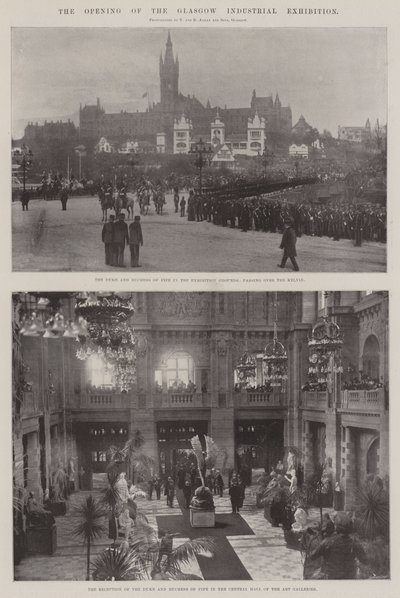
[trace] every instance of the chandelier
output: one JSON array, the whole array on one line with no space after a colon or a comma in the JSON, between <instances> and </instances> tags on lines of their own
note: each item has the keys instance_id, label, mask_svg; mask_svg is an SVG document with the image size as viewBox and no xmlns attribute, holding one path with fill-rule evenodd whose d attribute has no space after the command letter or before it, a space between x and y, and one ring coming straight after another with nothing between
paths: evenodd
<instances>
[{"instance_id":1,"label":"chandelier","mask_svg":"<svg viewBox=\"0 0 400 598\"><path fill-rule=\"evenodd\" d=\"M235 368L235 374L236 382L241 386L247 388L255 384L256 380L256 358L252 355L246 350L239 360Z\"/></svg>"},{"instance_id":2,"label":"chandelier","mask_svg":"<svg viewBox=\"0 0 400 598\"><path fill-rule=\"evenodd\" d=\"M75 312L78 316L79 328L77 339L80 345L76 354L79 359L86 360L95 353L103 359L105 366L112 369L115 384L120 387L122 391L127 391L134 383L136 379L136 345L133 328L129 325L128 321L135 311L130 299L123 298L113 293L108 295L90 293L76 298Z\"/></svg>"},{"instance_id":3,"label":"chandelier","mask_svg":"<svg viewBox=\"0 0 400 598\"><path fill-rule=\"evenodd\" d=\"M288 359L286 350L283 344L278 340L277 331L277 293L275 293L275 297L274 306L275 310L274 329L274 333L272 342L267 344L261 356L263 363L263 376L264 384L273 388L285 389L288 376Z\"/></svg>"},{"instance_id":4,"label":"chandelier","mask_svg":"<svg viewBox=\"0 0 400 598\"><path fill-rule=\"evenodd\" d=\"M339 326L328 318L328 316L323 316L321 321L317 322L313 328L311 336L308 341L309 353L309 364L308 373L309 385L312 389L331 390L332 384L332 375L336 373L342 373L343 369L341 361L341 350L343 343L343 337Z\"/></svg>"},{"instance_id":5,"label":"chandelier","mask_svg":"<svg viewBox=\"0 0 400 598\"><path fill-rule=\"evenodd\" d=\"M134 330L129 324L129 320L134 313L134 308L130 298L124 298L112 293L50 293L30 293L36 300L34 311L22 314L19 324L19 334L26 336L40 336L47 339L54 339L62 337L74 338L80 343L76 353L77 359L86 360L93 355L101 356L105 368L112 370L115 385L125 391L132 387L136 379L136 354L142 352L137 347L137 338L134 334ZM75 320L66 320L61 312L61 299L68 298L75 296ZM14 301L18 304L19 300L16 296Z\"/></svg>"}]
</instances>

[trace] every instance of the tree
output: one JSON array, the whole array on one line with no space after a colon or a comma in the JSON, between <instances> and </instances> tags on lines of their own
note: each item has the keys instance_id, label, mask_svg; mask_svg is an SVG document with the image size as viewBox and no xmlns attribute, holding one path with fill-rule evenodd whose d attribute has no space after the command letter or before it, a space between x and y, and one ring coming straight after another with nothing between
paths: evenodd
<instances>
[{"instance_id":1,"label":"tree","mask_svg":"<svg viewBox=\"0 0 400 598\"><path fill-rule=\"evenodd\" d=\"M118 507L122 502L120 493L117 484L119 476L119 471L115 469L110 468L107 474L108 480L108 486L102 492L102 498L101 500L103 507L107 509L109 513L109 537L116 541L118 530L116 520Z\"/></svg>"},{"instance_id":2,"label":"tree","mask_svg":"<svg viewBox=\"0 0 400 598\"><path fill-rule=\"evenodd\" d=\"M76 514L80 517L80 521L72 531L73 535L79 537L87 547L87 571L86 580L90 581L90 558L91 544L105 532L106 530L103 520L106 514L103 506L92 497L90 494L80 506L76 508Z\"/></svg>"}]
</instances>

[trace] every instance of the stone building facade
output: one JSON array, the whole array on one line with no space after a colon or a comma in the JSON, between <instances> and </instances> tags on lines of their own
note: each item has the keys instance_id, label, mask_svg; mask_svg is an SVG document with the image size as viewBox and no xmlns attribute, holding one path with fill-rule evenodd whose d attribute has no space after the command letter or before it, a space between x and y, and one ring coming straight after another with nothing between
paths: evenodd
<instances>
[{"instance_id":1,"label":"stone building facade","mask_svg":"<svg viewBox=\"0 0 400 598\"><path fill-rule=\"evenodd\" d=\"M272 133L290 135L292 127L292 115L290 107L282 105L277 93L275 99L271 96L258 96L253 89L249 107L242 108L212 107L209 100L205 106L193 95L184 95L179 90L179 59L174 57L171 36L168 34L164 56L160 56L159 70L160 80L160 102L151 104L145 112L130 113L125 111L117 113L106 113L97 98L97 104L81 106L79 113L79 129L81 142L89 145L98 141L102 135L114 143L121 143L129 138L148 141L155 146L157 134L163 131L166 135L166 152L173 153L173 129L175 121L183 115L193 123L193 135L208 138L211 125L218 115L224 124L227 136L238 135L246 137L249 119L253 119L256 114L265 120L265 130L267 137Z\"/></svg>"},{"instance_id":2,"label":"stone building facade","mask_svg":"<svg viewBox=\"0 0 400 598\"><path fill-rule=\"evenodd\" d=\"M252 467L269 469L280 459L285 459L291 446L297 449L306 476L318 462L328 464L334 480L340 482L346 501L346 507L351 507L355 491L369 473L386 477L389 473L388 340L388 293L343 292L263 293L133 293L135 312L133 320L137 342L136 383L126 394L112 387L107 373L76 357L77 340L69 337L50 338L20 335L20 311L15 310L13 354L14 397L13 402L14 474L25 488L41 495L48 486L57 464L74 460L76 472L85 471L83 487L90 487L92 473L105 471L109 446L122 446L128 438L140 435L143 443L142 450L153 458L162 475L173 472L193 435L203 433L210 434L221 450L220 467L226 475L237 466L244 450L251 455ZM341 356L343 373L337 373L334 386L326 391L302 390L308 379L309 355L308 340L314 325L323 314L338 324L344 339ZM261 389L239 389L235 386L234 369L244 351L258 355L273 337L276 314L278 337L288 352L288 378L286 386L272 392ZM362 372L379 381L379 387L372 390L345 390L345 382ZM14 303L26 310L38 310L37 299L21 293ZM66 320L74 317L74 298L63 298L61 307ZM193 383L182 390L174 390L172 383L177 378Z\"/></svg>"}]
</instances>

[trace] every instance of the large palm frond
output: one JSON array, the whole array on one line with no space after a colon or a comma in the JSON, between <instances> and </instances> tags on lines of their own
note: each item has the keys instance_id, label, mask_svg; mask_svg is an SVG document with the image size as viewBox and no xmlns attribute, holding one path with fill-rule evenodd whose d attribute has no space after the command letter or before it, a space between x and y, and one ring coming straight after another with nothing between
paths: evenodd
<instances>
[{"instance_id":1,"label":"large palm frond","mask_svg":"<svg viewBox=\"0 0 400 598\"><path fill-rule=\"evenodd\" d=\"M155 466L155 462L154 458L143 453L141 453L134 451L130 457L130 461L136 473L137 474L145 478L149 478L154 471Z\"/></svg>"},{"instance_id":2,"label":"large palm frond","mask_svg":"<svg viewBox=\"0 0 400 598\"><path fill-rule=\"evenodd\" d=\"M113 580L118 581L140 579L140 570L136 565L134 556L131 550L118 547L111 547L99 554L92 563L92 571L93 579L101 581L108 581Z\"/></svg>"},{"instance_id":3,"label":"large palm frond","mask_svg":"<svg viewBox=\"0 0 400 598\"><path fill-rule=\"evenodd\" d=\"M374 538L379 535L384 535L388 532L389 526L389 499L387 493L378 486L374 484L357 489L356 496L357 503L355 508L358 519L358 524L362 533L363 533L369 538Z\"/></svg>"},{"instance_id":4,"label":"large palm frond","mask_svg":"<svg viewBox=\"0 0 400 598\"><path fill-rule=\"evenodd\" d=\"M74 512L80 519L79 523L72 529L72 534L75 536L80 537L84 544L90 541L90 543L101 536L106 531L106 527L104 523L104 517L107 515L103 505L96 501L90 494L83 503L75 508Z\"/></svg>"},{"instance_id":5,"label":"large palm frond","mask_svg":"<svg viewBox=\"0 0 400 598\"><path fill-rule=\"evenodd\" d=\"M101 500L102 504L113 511L120 502L121 504L121 495L117 485L117 482L119 475L118 471L110 470L108 473L108 486L102 490L102 496Z\"/></svg>"},{"instance_id":6,"label":"large palm frond","mask_svg":"<svg viewBox=\"0 0 400 598\"><path fill-rule=\"evenodd\" d=\"M171 565L178 567L182 564L189 564L197 556L212 557L215 553L217 548L214 538L203 537L186 541L172 551L169 561Z\"/></svg>"},{"instance_id":7,"label":"large palm frond","mask_svg":"<svg viewBox=\"0 0 400 598\"><path fill-rule=\"evenodd\" d=\"M162 572L163 579L170 580L202 580L203 578L194 574L184 573L180 568L170 564L165 572Z\"/></svg>"}]
</instances>

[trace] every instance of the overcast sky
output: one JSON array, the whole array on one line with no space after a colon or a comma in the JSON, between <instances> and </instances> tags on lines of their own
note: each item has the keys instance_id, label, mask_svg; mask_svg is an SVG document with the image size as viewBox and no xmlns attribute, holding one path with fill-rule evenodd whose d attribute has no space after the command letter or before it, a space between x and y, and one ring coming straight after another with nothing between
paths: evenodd
<instances>
[{"instance_id":1,"label":"overcast sky","mask_svg":"<svg viewBox=\"0 0 400 598\"><path fill-rule=\"evenodd\" d=\"M178 54L180 63L179 90L186 95L193 94L205 104L209 98L213 106L249 107L253 88L259 96L278 93L283 106L290 104L293 114L293 125L302 113L308 122L320 130L327 128L336 136L338 125L363 125L368 117L375 123L376 117L386 124L387 73L386 68L386 30L375 28L342 28L320 29L301 28L271 29L203 29L171 29L174 54ZM13 137L21 137L26 121L76 117L80 103L94 104L98 96L107 112L146 110L147 100L141 97L148 90L151 101L159 101L159 54L165 51L167 29L89 28L15 28L12 34L12 77Z\"/></svg>"}]
</instances>

